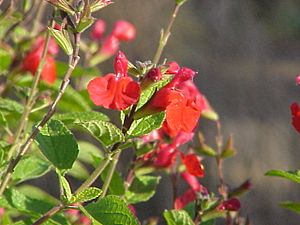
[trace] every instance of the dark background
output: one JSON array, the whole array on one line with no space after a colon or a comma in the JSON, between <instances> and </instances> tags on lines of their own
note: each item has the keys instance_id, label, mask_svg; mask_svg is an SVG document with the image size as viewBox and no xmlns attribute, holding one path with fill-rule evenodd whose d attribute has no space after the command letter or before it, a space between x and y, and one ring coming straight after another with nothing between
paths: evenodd
<instances>
[{"instance_id":1,"label":"dark background","mask_svg":"<svg viewBox=\"0 0 300 225\"><path fill-rule=\"evenodd\" d=\"M279 202L287 200L300 201L300 186L291 182L276 178L265 177L263 173L274 168L287 170L300 168L299 159L300 138L290 124L291 119L289 105L293 102L299 100L300 87L296 87L294 79L297 73L300 73L300 1L290 0L189 0L181 9L164 55L170 60L176 60L182 65L189 66L199 72L196 81L200 90L205 94L221 117L224 136L233 135L238 153L236 157L225 162L225 180L234 187L249 177L253 182L253 190L242 199L243 215L249 215L253 224L264 225L295 225L300 224L300 218L295 214L278 206ZM153 57L158 41L160 29L165 26L172 11L173 0L143 0L115 0L115 4L102 11L98 16L112 22L121 18L129 20L137 26L137 38L134 42L121 46L132 60L145 60ZM164 207L170 207L171 188L168 179L159 186L162 190L153 198L153 205L147 208L142 205L138 208L140 214L155 215L162 211ZM210 190L216 192L217 183L216 166L214 161L204 160L208 175L202 181ZM206 133L212 145L215 129L214 124L201 119L199 129Z\"/></svg>"}]
</instances>

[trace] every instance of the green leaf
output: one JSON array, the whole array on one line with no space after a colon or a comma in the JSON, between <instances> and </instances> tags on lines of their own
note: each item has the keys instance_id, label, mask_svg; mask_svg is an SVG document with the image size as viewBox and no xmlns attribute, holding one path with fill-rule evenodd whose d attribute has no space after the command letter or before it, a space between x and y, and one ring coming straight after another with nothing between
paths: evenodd
<instances>
[{"instance_id":1,"label":"green leaf","mask_svg":"<svg viewBox=\"0 0 300 225\"><path fill-rule=\"evenodd\" d=\"M1 111L0 114L0 125L4 127L7 126L7 121L3 113Z\"/></svg>"},{"instance_id":2,"label":"green leaf","mask_svg":"<svg viewBox=\"0 0 300 225\"><path fill-rule=\"evenodd\" d=\"M11 53L6 50L2 48L0 48L0 75L6 72L7 72L8 69L12 61Z\"/></svg>"},{"instance_id":3,"label":"green leaf","mask_svg":"<svg viewBox=\"0 0 300 225\"><path fill-rule=\"evenodd\" d=\"M23 158L17 165L15 169L12 177L14 182L18 183L22 182L26 180L37 178L44 175L45 174L50 170L50 166L47 162L36 156L32 155L28 157L23 157Z\"/></svg>"},{"instance_id":4,"label":"green leaf","mask_svg":"<svg viewBox=\"0 0 300 225\"><path fill-rule=\"evenodd\" d=\"M168 225L194 225L194 223L186 211L182 210L168 210L163 213L163 215Z\"/></svg>"},{"instance_id":5,"label":"green leaf","mask_svg":"<svg viewBox=\"0 0 300 225\"><path fill-rule=\"evenodd\" d=\"M139 223L135 217L131 212L125 202L120 197L116 196L109 195L99 200L98 202L87 205L86 208L87 212L96 220L105 225L139 225Z\"/></svg>"},{"instance_id":6,"label":"green leaf","mask_svg":"<svg viewBox=\"0 0 300 225\"><path fill-rule=\"evenodd\" d=\"M200 145L202 146L196 147L193 149L195 150L200 154L207 156L211 156L213 157L217 155L216 151L211 147L205 144Z\"/></svg>"},{"instance_id":7,"label":"green leaf","mask_svg":"<svg viewBox=\"0 0 300 225\"><path fill-rule=\"evenodd\" d=\"M286 179L290 180L297 183L300 183L300 173L299 173L300 171L289 171L275 170L271 170L269 171L264 175L269 176L271 176L282 177Z\"/></svg>"},{"instance_id":8,"label":"green leaf","mask_svg":"<svg viewBox=\"0 0 300 225\"><path fill-rule=\"evenodd\" d=\"M9 99L5 99L0 97L0 111L6 113L15 113L22 114L23 110L23 106L17 102Z\"/></svg>"},{"instance_id":9,"label":"green leaf","mask_svg":"<svg viewBox=\"0 0 300 225\"><path fill-rule=\"evenodd\" d=\"M95 20L95 18L89 17L83 17L80 21L76 28L76 30L80 33L82 33L83 32L93 24Z\"/></svg>"},{"instance_id":10,"label":"green leaf","mask_svg":"<svg viewBox=\"0 0 300 225\"><path fill-rule=\"evenodd\" d=\"M146 104L156 91L157 91L169 83L173 78L173 76L168 75L164 75L162 80L155 82L148 87L144 90L142 91L137 107L137 109L141 108L144 104Z\"/></svg>"},{"instance_id":11,"label":"green leaf","mask_svg":"<svg viewBox=\"0 0 300 225\"><path fill-rule=\"evenodd\" d=\"M7 189L4 194L4 195L0 197L0 207L3 207L9 209L15 209L19 211L35 218L37 218L42 214L54 207L54 205L50 204L50 203L29 197L20 192L15 189ZM55 215L52 219L62 225L67 225L68 223L66 219L60 215Z\"/></svg>"},{"instance_id":12,"label":"green leaf","mask_svg":"<svg viewBox=\"0 0 300 225\"><path fill-rule=\"evenodd\" d=\"M109 121L109 117L102 113L93 111L88 111L84 112L73 112L60 114L56 114L54 118L60 120L66 124L72 123L77 120L86 121L90 120L94 120Z\"/></svg>"},{"instance_id":13,"label":"green leaf","mask_svg":"<svg viewBox=\"0 0 300 225\"><path fill-rule=\"evenodd\" d=\"M214 110L210 109L206 110L203 110L201 113L201 117L205 118L209 120L215 121L219 120L219 116L218 115Z\"/></svg>"},{"instance_id":14,"label":"green leaf","mask_svg":"<svg viewBox=\"0 0 300 225\"><path fill-rule=\"evenodd\" d=\"M85 129L98 140L99 140L102 145L107 148L108 147L114 144L120 142L124 142L125 138L121 130L111 123L104 121L100 121L93 120L89 121L75 121L76 124L84 128Z\"/></svg>"},{"instance_id":15,"label":"green leaf","mask_svg":"<svg viewBox=\"0 0 300 225\"><path fill-rule=\"evenodd\" d=\"M300 203L291 202L287 201L288 202L284 202L280 203L280 206L284 208L288 209L300 215Z\"/></svg>"},{"instance_id":16,"label":"green leaf","mask_svg":"<svg viewBox=\"0 0 300 225\"><path fill-rule=\"evenodd\" d=\"M177 5L182 5L188 0L175 0Z\"/></svg>"},{"instance_id":17,"label":"green leaf","mask_svg":"<svg viewBox=\"0 0 300 225\"><path fill-rule=\"evenodd\" d=\"M130 186L128 191L126 191L125 196L128 203L133 204L148 201L155 193L156 188L159 182L161 177L157 176L136 176L131 185Z\"/></svg>"},{"instance_id":18,"label":"green leaf","mask_svg":"<svg viewBox=\"0 0 300 225\"><path fill-rule=\"evenodd\" d=\"M66 199L67 203L71 203L72 195L72 193L71 188L69 183L65 177L59 173L59 170L57 173L58 175L60 184L64 191L64 196Z\"/></svg>"},{"instance_id":19,"label":"green leaf","mask_svg":"<svg viewBox=\"0 0 300 225\"><path fill-rule=\"evenodd\" d=\"M202 220L202 222L207 222L217 218L224 218L226 216L226 212L225 211L215 210L211 210L213 211L209 211L205 212L201 218Z\"/></svg>"},{"instance_id":20,"label":"green leaf","mask_svg":"<svg viewBox=\"0 0 300 225\"><path fill-rule=\"evenodd\" d=\"M81 192L74 195L73 196L71 199L70 203L73 204L79 202L86 202L94 199L100 196L102 192L102 190L98 188L94 187L89 187L91 188L86 189Z\"/></svg>"},{"instance_id":21,"label":"green leaf","mask_svg":"<svg viewBox=\"0 0 300 225\"><path fill-rule=\"evenodd\" d=\"M68 55L72 55L73 51L72 42L71 44L70 38L67 32L68 31L63 30L59 30L49 27L48 26L49 33L50 31L51 36L53 36L59 45L65 52Z\"/></svg>"},{"instance_id":22,"label":"green leaf","mask_svg":"<svg viewBox=\"0 0 300 225\"><path fill-rule=\"evenodd\" d=\"M36 140L42 152L45 156L53 165L59 169L68 169L72 168L72 166L78 155L79 149L76 141L73 135L70 130L68 130L62 122L58 120L53 119L48 122L41 130L39 134L37 135Z\"/></svg>"},{"instance_id":23,"label":"green leaf","mask_svg":"<svg viewBox=\"0 0 300 225\"><path fill-rule=\"evenodd\" d=\"M236 155L236 150L232 148L226 148L228 149L224 149L224 152L223 150L220 156L222 159L232 157L235 155Z\"/></svg>"},{"instance_id":24,"label":"green leaf","mask_svg":"<svg viewBox=\"0 0 300 225\"><path fill-rule=\"evenodd\" d=\"M161 127L163 122L165 118L165 112L161 112L159 113L153 114L134 121L127 132L129 136L134 137L139 137L146 134L150 133L152 131Z\"/></svg>"},{"instance_id":25,"label":"green leaf","mask_svg":"<svg viewBox=\"0 0 300 225\"><path fill-rule=\"evenodd\" d=\"M109 194L114 195L119 195L119 196L124 194L125 192L124 182L119 172L115 171L113 174L109 187ZM102 181L105 181L106 177L108 173L109 167L106 167L104 171L102 172L101 177Z\"/></svg>"}]
</instances>

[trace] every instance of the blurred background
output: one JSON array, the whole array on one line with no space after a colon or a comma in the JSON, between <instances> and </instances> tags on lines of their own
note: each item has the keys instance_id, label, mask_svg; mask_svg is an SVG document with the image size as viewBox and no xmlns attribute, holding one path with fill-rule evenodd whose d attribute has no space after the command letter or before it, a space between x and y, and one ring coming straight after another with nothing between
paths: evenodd
<instances>
[{"instance_id":1,"label":"blurred background","mask_svg":"<svg viewBox=\"0 0 300 225\"><path fill-rule=\"evenodd\" d=\"M225 161L224 169L226 182L233 186L237 186L247 178L251 179L253 186L252 191L242 199L243 215L249 216L253 224L292 225L299 224L300 218L295 214L278 206L279 202L287 200L300 201L300 191L299 185L282 179L265 177L265 172L271 169L300 169L300 137L291 126L290 103L299 100L300 89L295 84L294 78L300 71L300 1L296 0L212 0L189 0L182 8L176 21L173 32L165 52L163 56L171 60L176 60L179 64L193 68L199 72L196 81L200 90L206 95L212 105L221 117L223 136L233 135L238 153L236 157ZM158 41L160 29L165 26L172 11L173 0L153 0L149 1L133 0L115 0L113 5L103 10L98 16L112 23L116 20L121 18L129 20L137 26L138 34L135 41L122 46L131 60L146 60L153 57ZM156 194L152 201L153 205L149 208L142 204L138 208L138 213L148 215L156 215L166 207L171 207L169 181L166 180L160 184L161 191ZM217 185L216 166L214 161L204 160L208 175L201 181L212 191L217 192ZM201 119L199 129L205 133L210 144L214 144L215 127L213 123Z\"/></svg>"}]
</instances>

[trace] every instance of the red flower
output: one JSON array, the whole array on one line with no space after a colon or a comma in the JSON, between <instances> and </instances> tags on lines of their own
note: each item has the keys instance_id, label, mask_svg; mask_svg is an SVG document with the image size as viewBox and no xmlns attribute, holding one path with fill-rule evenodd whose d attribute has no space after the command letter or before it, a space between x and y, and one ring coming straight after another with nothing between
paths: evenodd
<instances>
[{"instance_id":1,"label":"red flower","mask_svg":"<svg viewBox=\"0 0 300 225\"><path fill-rule=\"evenodd\" d=\"M188 204L196 199L196 192L192 189L188 189L185 193L178 197L176 199L174 203L174 208L178 210L182 209Z\"/></svg>"},{"instance_id":2,"label":"red flower","mask_svg":"<svg viewBox=\"0 0 300 225\"><path fill-rule=\"evenodd\" d=\"M161 144L156 151L156 153L154 161L154 166L166 168L172 166L175 161L176 157L178 152L176 148L175 149L172 145L166 144Z\"/></svg>"},{"instance_id":3,"label":"red flower","mask_svg":"<svg viewBox=\"0 0 300 225\"><path fill-rule=\"evenodd\" d=\"M106 37L102 44L101 48L99 53L107 56L111 56L115 54L119 48L120 43L118 39L114 36L112 35L108 35L110 36Z\"/></svg>"},{"instance_id":4,"label":"red flower","mask_svg":"<svg viewBox=\"0 0 300 225\"><path fill-rule=\"evenodd\" d=\"M197 156L194 154L190 154L184 155L182 154L181 156L183 164L186 166L187 172L188 172L193 175L199 177L204 177L205 171L204 172L204 167L201 163Z\"/></svg>"},{"instance_id":5,"label":"red flower","mask_svg":"<svg viewBox=\"0 0 300 225\"><path fill-rule=\"evenodd\" d=\"M295 82L296 80L296 85L300 85L300 75L299 73L296 77Z\"/></svg>"},{"instance_id":6,"label":"red flower","mask_svg":"<svg viewBox=\"0 0 300 225\"><path fill-rule=\"evenodd\" d=\"M129 22L124 20L120 20L116 22L112 33L119 41L130 41L134 39L136 35L136 30L133 24L129 23Z\"/></svg>"},{"instance_id":7,"label":"red flower","mask_svg":"<svg viewBox=\"0 0 300 225\"><path fill-rule=\"evenodd\" d=\"M116 74L111 73L104 76L96 78L90 81L87 88L91 99L95 105L100 106L111 109L123 110L134 104L138 101L140 94L140 88L139 84L127 75L128 63L126 56L120 50L116 57L115 62L115 70Z\"/></svg>"},{"instance_id":8,"label":"red flower","mask_svg":"<svg viewBox=\"0 0 300 225\"><path fill-rule=\"evenodd\" d=\"M100 19L98 19L95 24L94 23L93 29L91 33L91 38L96 41L96 40L100 40L102 38L106 28L106 24L104 20Z\"/></svg>"},{"instance_id":9,"label":"red flower","mask_svg":"<svg viewBox=\"0 0 300 225\"><path fill-rule=\"evenodd\" d=\"M168 74L177 74L179 72L180 68L180 67L177 62L173 61L168 63L167 62L168 70L165 72Z\"/></svg>"},{"instance_id":10,"label":"red flower","mask_svg":"<svg viewBox=\"0 0 300 225\"><path fill-rule=\"evenodd\" d=\"M228 200L222 202L218 207L219 210L234 211L238 211L241 207L240 201L236 198L232 198Z\"/></svg>"},{"instance_id":11,"label":"red flower","mask_svg":"<svg viewBox=\"0 0 300 225\"><path fill-rule=\"evenodd\" d=\"M297 103L293 103L290 107L292 115L292 124L296 130L300 133L300 109L298 104Z\"/></svg>"},{"instance_id":12,"label":"red flower","mask_svg":"<svg viewBox=\"0 0 300 225\"><path fill-rule=\"evenodd\" d=\"M35 75L37 69L41 59L44 45L44 40L42 39L37 39L37 41L34 45L32 51L27 54L23 60L22 65L22 70L25 71L31 72L32 75ZM56 79L56 67L54 58L50 55L56 54L58 52L58 48L55 42L51 39L50 39L48 51L48 54L45 59L45 63L41 74L41 79L45 81L50 84L54 83Z\"/></svg>"},{"instance_id":13,"label":"red flower","mask_svg":"<svg viewBox=\"0 0 300 225\"><path fill-rule=\"evenodd\" d=\"M183 179L187 182L192 189L196 191L202 189L202 187L195 176L190 174L189 172L183 172L180 174Z\"/></svg>"}]
</instances>

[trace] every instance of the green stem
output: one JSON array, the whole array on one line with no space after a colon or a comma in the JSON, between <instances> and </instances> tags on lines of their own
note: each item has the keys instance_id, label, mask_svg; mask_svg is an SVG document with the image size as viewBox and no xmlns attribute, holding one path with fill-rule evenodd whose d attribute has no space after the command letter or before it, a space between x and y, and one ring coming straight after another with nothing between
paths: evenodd
<instances>
[{"instance_id":1,"label":"green stem","mask_svg":"<svg viewBox=\"0 0 300 225\"><path fill-rule=\"evenodd\" d=\"M64 209L65 207L65 206L61 204L53 208L47 212L40 218L31 225L39 225L43 223L53 216L57 213Z\"/></svg>"},{"instance_id":2,"label":"green stem","mask_svg":"<svg viewBox=\"0 0 300 225\"><path fill-rule=\"evenodd\" d=\"M121 153L120 149L119 151L116 151L114 156L113 157L111 164L109 168L109 170L104 182L102 189L103 192L102 193L100 197L101 198L105 197L105 196L107 192L112 179L114 173L116 169L117 164Z\"/></svg>"},{"instance_id":3,"label":"green stem","mask_svg":"<svg viewBox=\"0 0 300 225\"><path fill-rule=\"evenodd\" d=\"M86 189L91 186L104 170L107 166L111 160L110 157L109 157L100 162L100 163L90 176L75 192L76 193L78 193Z\"/></svg>"},{"instance_id":4,"label":"green stem","mask_svg":"<svg viewBox=\"0 0 300 225\"><path fill-rule=\"evenodd\" d=\"M64 78L61 84L59 92L55 99L52 103L48 111L44 116L42 120L35 128L27 139L25 143L21 146L15 159L10 160L9 164L6 171L5 171L3 176L3 180L0 185L0 196L2 195L10 181L13 173L14 169L21 159L26 153L29 149L31 145L35 138L48 121L49 121L54 114L56 110L56 107L58 103L63 95L70 81L70 77L73 71L78 63L79 59L80 58L78 54L79 52L79 47L81 34L79 33L74 33L74 37L75 47L73 54L69 56L69 66Z\"/></svg>"},{"instance_id":5,"label":"green stem","mask_svg":"<svg viewBox=\"0 0 300 225\"><path fill-rule=\"evenodd\" d=\"M24 108L23 114L22 114L19 125L16 132L14 140L14 143L8 152L8 160L10 160L13 155L14 151L20 144L20 139L22 134L26 128L26 127L28 120L29 115L35 102L35 97L40 79L42 72L42 70L45 64L46 60L46 55L47 55L50 38L50 34L51 33L47 32L44 46L40 62L34 76L34 79L30 91L28 100ZM53 20L51 20L50 25L52 26L53 24Z\"/></svg>"},{"instance_id":6,"label":"green stem","mask_svg":"<svg viewBox=\"0 0 300 225\"><path fill-rule=\"evenodd\" d=\"M173 13L170 19L167 27L165 31L162 30L160 39L159 44L159 45L156 52L153 60L153 64L158 64L161 57L163 51L166 45L171 34L171 29L177 16L179 10L182 4L176 4L175 8L174 9Z\"/></svg>"}]
</instances>

